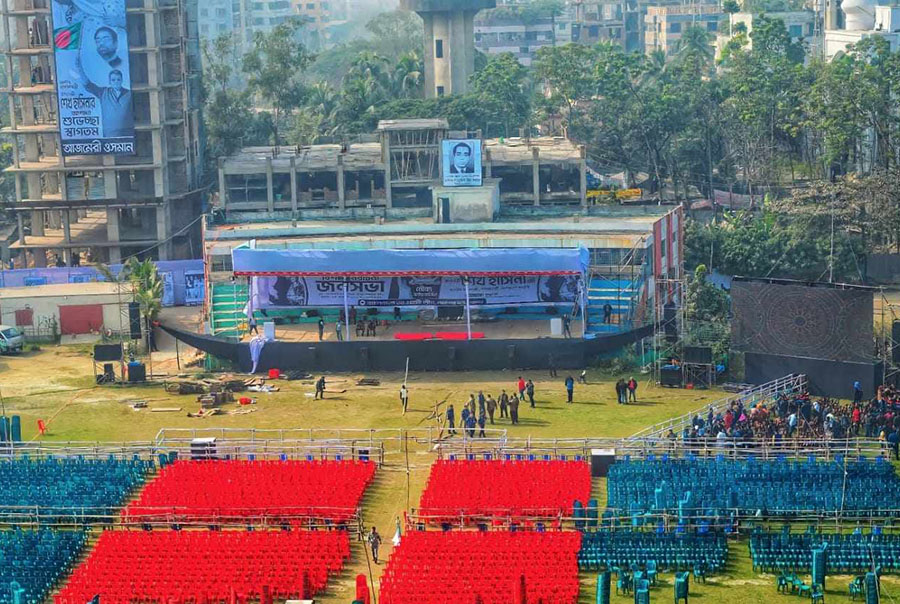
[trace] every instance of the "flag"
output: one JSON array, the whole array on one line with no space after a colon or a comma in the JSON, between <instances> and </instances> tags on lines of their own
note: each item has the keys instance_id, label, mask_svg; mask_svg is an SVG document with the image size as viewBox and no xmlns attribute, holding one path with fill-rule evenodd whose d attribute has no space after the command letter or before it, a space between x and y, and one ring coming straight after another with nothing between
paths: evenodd
<instances>
[{"instance_id":1,"label":"flag","mask_svg":"<svg viewBox=\"0 0 900 604\"><path fill-rule=\"evenodd\" d=\"M54 30L54 44L56 49L63 50L75 50L80 49L82 23L78 22L71 25Z\"/></svg>"}]
</instances>

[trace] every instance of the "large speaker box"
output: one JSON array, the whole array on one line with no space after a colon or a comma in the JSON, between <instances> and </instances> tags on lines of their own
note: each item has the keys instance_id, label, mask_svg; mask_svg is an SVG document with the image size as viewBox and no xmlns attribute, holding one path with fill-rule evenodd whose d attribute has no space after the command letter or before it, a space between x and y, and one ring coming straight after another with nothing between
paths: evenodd
<instances>
[{"instance_id":1,"label":"large speaker box","mask_svg":"<svg viewBox=\"0 0 900 604\"><path fill-rule=\"evenodd\" d=\"M98 344L94 346L94 361L99 363L101 362L118 361L122 359L122 348L121 343L117 343L113 344Z\"/></svg>"},{"instance_id":2,"label":"large speaker box","mask_svg":"<svg viewBox=\"0 0 900 604\"><path fill-rule=\"evenodd\" d=\"M136 302L130 302L128 305L128 311L130 338L133 340L139 340L142 336L140 310L140 305Z\"/></svg>"},{"instance_id":3,"label":"large speaker box","mask_svg":"<svg viewBox=\"0 0 900 604\"><path fill-rule=\"evenodd\" d=\"M191 441L190 447L192 460L209 460L217 458L217 446L215 437L209 437L207 438L196 438Z\"/></svg>"},{"instance_id":4,"label":"large speaker box","mask_svg":"<svg viewBox=\"0 0 900 604\"><path fill-rule=\"evenodd\" d=\"M685 346L683 350L683 362L693 364L712 364L712 351L711 347L695 346Z\"/></svg>"},{"instance_id":5,"label":"large speaker box","mask_svg":"<svg viewBox=\"0 0 900 604\"><path fill-rule=\"evenodd\" d=\"M615 462L615 449L591 449L591 475L594 478L608 476L609 467Z\"/></svg>"}]
</instances>

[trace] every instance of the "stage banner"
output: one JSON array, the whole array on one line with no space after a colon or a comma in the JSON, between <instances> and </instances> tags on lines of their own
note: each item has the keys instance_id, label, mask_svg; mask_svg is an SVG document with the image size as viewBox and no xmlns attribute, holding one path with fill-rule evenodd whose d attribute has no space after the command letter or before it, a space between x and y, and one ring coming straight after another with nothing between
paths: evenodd
<instances>
[{"instance_id":1,"label":"stage banner","mask_svg":"<svg viewBox=\"0 0 900 604\"><path fill-rule=\"evenodd\" d=\"M108 154L115 155L133 155L135 151L134 118L128 47L125 0L107 0L100 2L85 0L52 0L53 40L62 149L63 156Z\"/></svg>"},{"instance_id":2,"label":"stage banner","mask_svg":"<svg viewBox=\"0 0 900 604\"><path fill-rule=\"evenodd\" d=\"M466 299L465 286L461 277L439 276L412 276L406 277L252 277L253 308L315 307L344 306L344 286L348 286L347 299L349 305L364 307L423 307L464 304ZM503 276L469 277L469 299L472 306L496 305L563 304L575 303L579 294L580 278L575 275L552 275L548 276Z\"/></svg>"},{"instance_id":3,"label":"stage banner","mask_svg":"<svg viewBox=\"0 0 900 604\"><path fill-rule=\"evenodd\" d=\"M198 305L203 303L205 292L205 279L203 271L184 271L185 305Z\"/></svg>"}]
</instances>

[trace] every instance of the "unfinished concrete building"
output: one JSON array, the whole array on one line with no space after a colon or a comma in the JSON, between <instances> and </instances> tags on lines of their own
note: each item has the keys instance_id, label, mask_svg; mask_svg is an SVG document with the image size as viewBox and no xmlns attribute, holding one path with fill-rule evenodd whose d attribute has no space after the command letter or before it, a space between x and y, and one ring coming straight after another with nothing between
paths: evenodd
<instances>
[{"instance_id":1,"label":"unfinished concrete building","mask_svg":"<svg viewBox=\"0 0 900 604\"><path fill-rule=\"evenodd\" d=\"M11 247L18 250L17 266L45 266L49 262L114 262L133 254L158 259L175 259L199 256L201 251L199 219L201 208L199 185L202 168L200 70L196 0L126 0L125 9L135 130L134 155L62 155L52 38L54 28L49 0L2 0L2 49L7 75L8 125L2 129L14 142L13 165L6 170L15 180L18 241Z\"/></svg>"},{"instance_id":2,"label":"unfinished concrete building","mask_svg":"<svg viewBox=\"0 0 900 604\"><path fill-rule=\"evenodd\" d=\"M220 199L219 204L229 221L268 219L297 219L326 212L332 215L362 210L390 210L399 217L404 209L438 218L438 199L449 199L454 203L480 196L487 203L496 196L497 212L505 206L586 205L586 165L584 149L561 137L490 139L481 140L484 186L449 188L441 186L441 144L444 139L481 139L479 133L453 132L443 119L382 121L377 133L349 143L298 147L250 147L219 161L218 172Z\"/></svg>"}]
</instances>

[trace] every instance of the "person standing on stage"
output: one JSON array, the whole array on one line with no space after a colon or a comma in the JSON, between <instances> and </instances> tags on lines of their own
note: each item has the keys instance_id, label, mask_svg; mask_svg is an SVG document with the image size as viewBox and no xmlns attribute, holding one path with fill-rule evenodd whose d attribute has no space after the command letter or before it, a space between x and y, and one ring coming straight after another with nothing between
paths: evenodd
<instances>
[{"instance_id":1,"label":"person standing on stage","mask_svg":"<svg viewBox=\"0 0 900 604\"><path fill-rule=\"evenodd\" d=\"M317 324L318 330L318 337L319 341L322 341L324 336L324 332L325 324L323 318L320 317Z\"/></svg>"}]
</instances>

